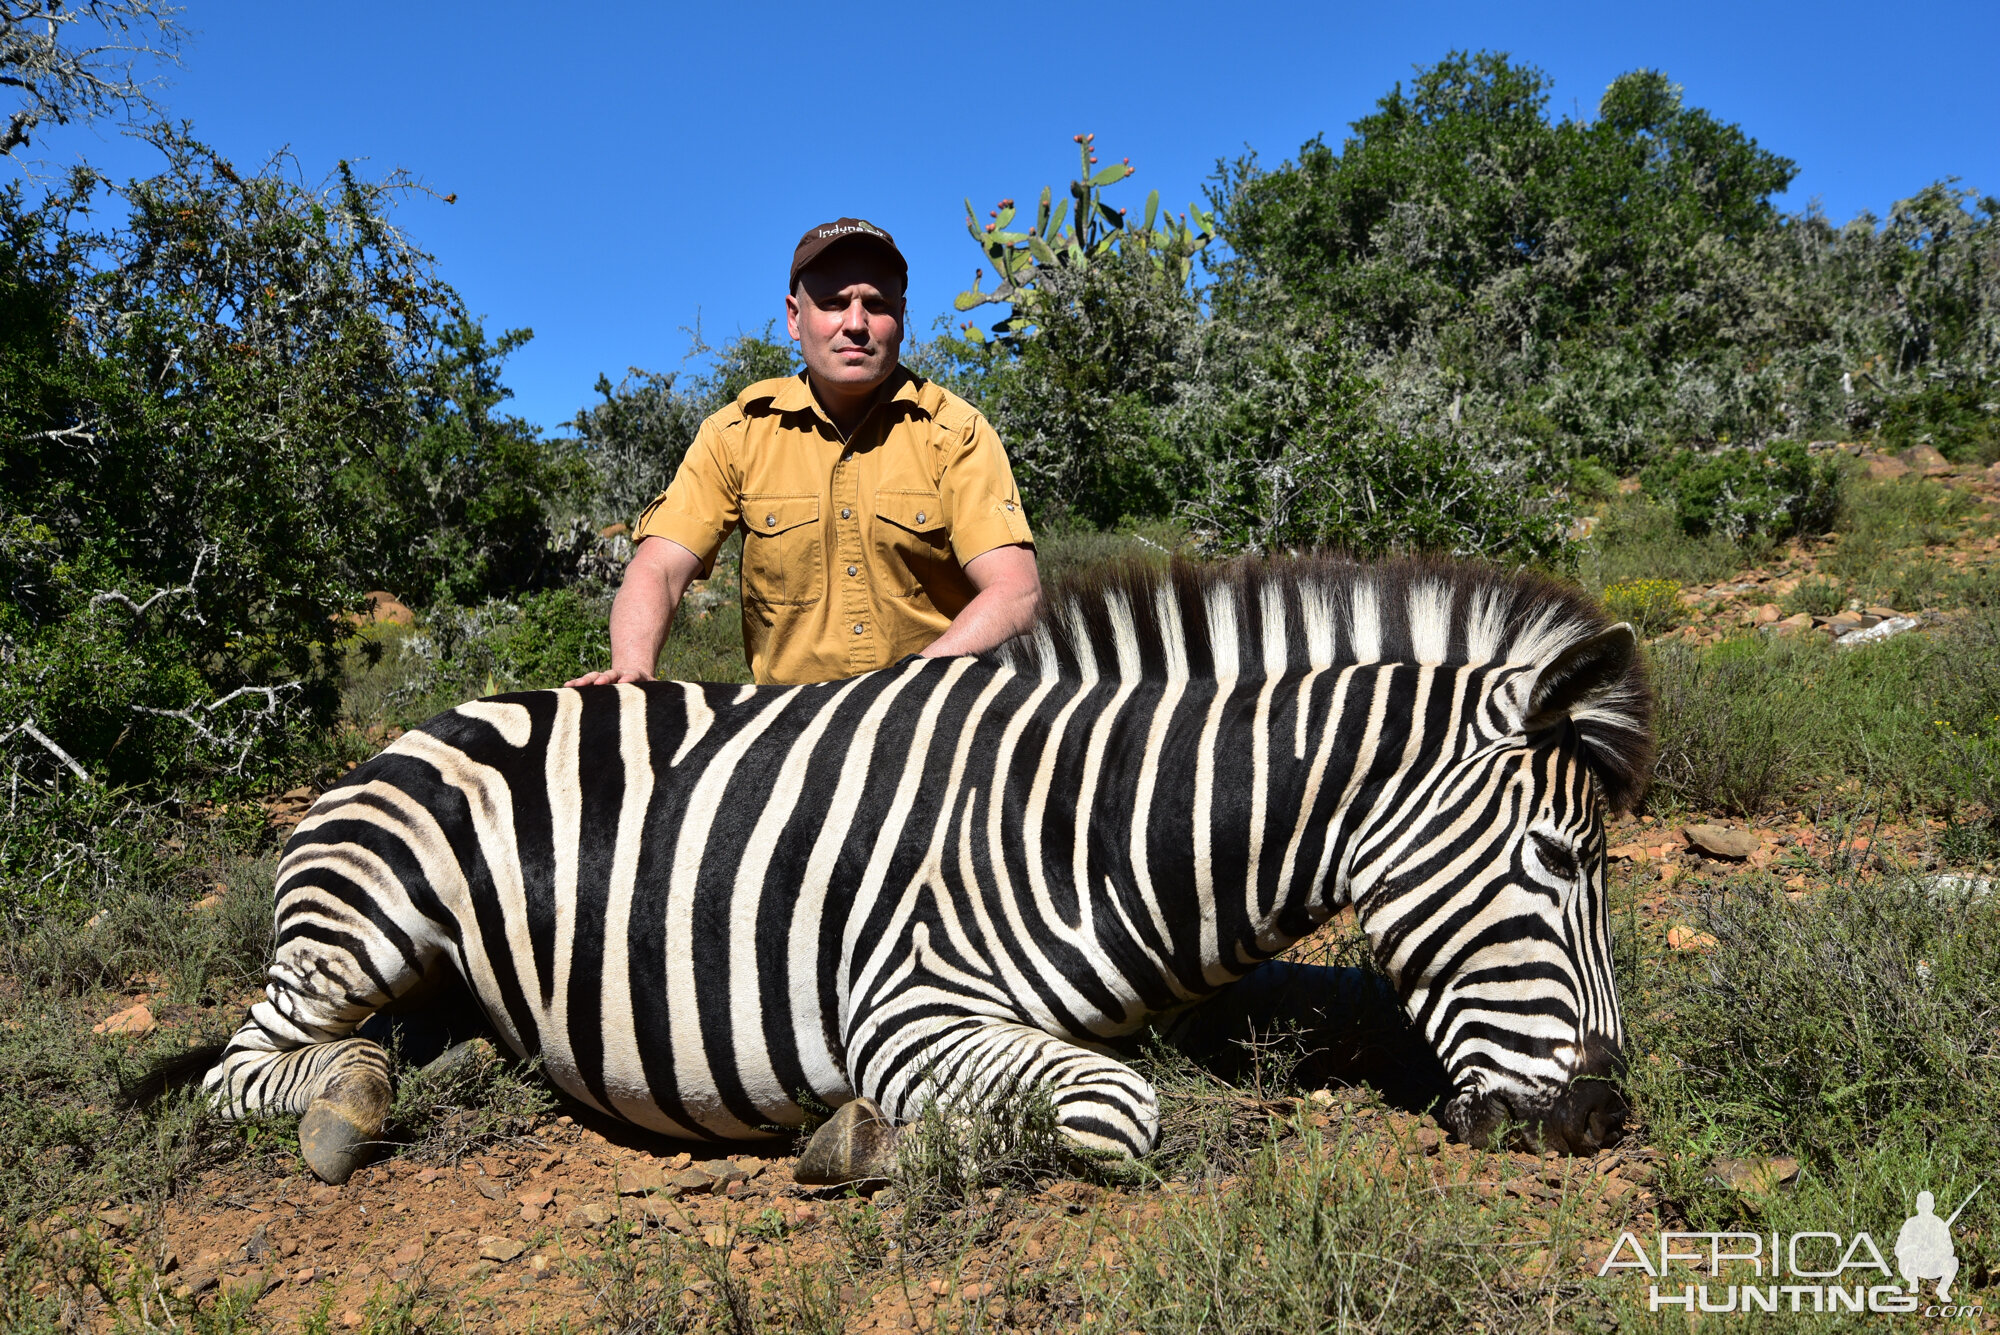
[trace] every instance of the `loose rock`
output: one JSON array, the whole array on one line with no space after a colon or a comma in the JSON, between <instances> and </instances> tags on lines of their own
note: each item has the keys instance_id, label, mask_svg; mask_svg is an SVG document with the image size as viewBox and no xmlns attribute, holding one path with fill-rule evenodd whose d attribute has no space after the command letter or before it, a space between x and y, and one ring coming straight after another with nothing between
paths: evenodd
<instances>
[{"instance_id":1,"label":"loose rock","mask_svg":"<svg viewBox=\"0 0 2000 1335\"><path fill-rule=\"evenodd\" d=\"M1925 476L1934 476L1951 472L1951 465L1935 447L1927 444L1918 444L1901 452L1897 458L1911 469Z\"/></svg>"},{"instance_id":2,"label":"loose rock","mask_svg":"<svg viewBox=\"0 0 2000 1335\"><path fill-rule=\"evenodd\" d=\"M1720 1158L1712 1162L1710 1172L1712 1177L1737 1191L1755 1195L1767 1195L1778 1188L1796 1180L1801 1167L1795 1158L1782 1157L1770 1159L1742 1159Z\"/></svg>"},{"instance_id":3,"label":"loose rock","mask_svg":"<svg viewBox=\"0 0 2000 1335\"><path fill-rule=\"evenodd\" d=\"M1813 619L1808 613L1798 613L1774 623L1769 628L1775 635L1786 636L1812 629Z\"/></svg>"},{"instance_id":4,"label":"loose rock","mask_svg":"<svg viewBox=\"0 0 2000 1335\"><path fill-rule=\"evenodd\" d=\"M118 1034L132 1036L140 1036L150 1033L157 1027L155 1019L147 1005L141 1002L117 1012L93 1027L92 1032L99 1034Z\"/></svg>"},{"instance_id":5,"label":"loose rock","mask_svg":"<svg viewBox=\"0 0 2000 1335\"><path fill-rule=\"evenodd\" d=\"M1711 824L1698 824L1685 827L1683 833L1690 844L1713 857L1740 860L1746 858L1760 847L1760 841L1754 833L1746 830L1734 830Z\"/></svg>"},{"instance_id":6,"label":"loose rock","mask_svg":"<svg viewBox=\"0 0 2000 1335\"><path fill-rule=\"evenodd\" d=\"M1849 649L1880 641L1917 628L1920 624L1915 618L1895 616L1876 624L1855 629L1839 635L1835 642L1838 647Z\"/></svg>"},{"instance_id":7,"label":"loose rock","mask_svg":"<svg viewBox=\"0 0 2000 1335\"><path fill-rule=\"evenodd\" d=\"M526 1249L524 1243L502 1236L485 1236L480 1239L480 1258L504 1264L520 1256Z\"/></svg>"}]
</instances>

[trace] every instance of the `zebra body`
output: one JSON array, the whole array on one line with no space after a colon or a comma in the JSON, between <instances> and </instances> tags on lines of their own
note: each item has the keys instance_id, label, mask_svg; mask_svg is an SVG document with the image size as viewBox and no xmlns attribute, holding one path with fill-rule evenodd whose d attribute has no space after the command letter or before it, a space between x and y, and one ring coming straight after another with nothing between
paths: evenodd
<instances>
[{"instance_id":1,"label":"zebra body","mask_svg":"<svg viewBox=\"0 0 2000 1335\"><path fill-rule=\"evenodd\" d=\"M1603 905L1601 796L1625 803L1644 769L1647 700L1624 631L1544 582L1446 566L1297 563L1122 575L1055 599L1039 630L982 657L915 659L845 682L775 688L664 683L522 693L466 704L405 735L321 797L288 844L277 879L278 956L267 991L206 1082L226 1110L304 1109L344 1082L386 1086L386 1062L353 1027L447 968L461 974L501 1036L578 1100L669 1135L747 1140L802 1121L801 1095L833 1107L865 1095L901 1122L929 1098L979 1097L1026 1085L1047 1090L1063 1130L1086 1147L1139 1155L1158 1137L1155 1093L1102 1045L1235 981L1348 903L1461 1092L1446 1119L1474 1139L1502 1120L1543 1120L1563 1143L1590 1140L1569 1122L1577 1076L1609 1074L1622 1041Z\"/></svg>"}]
</instances>

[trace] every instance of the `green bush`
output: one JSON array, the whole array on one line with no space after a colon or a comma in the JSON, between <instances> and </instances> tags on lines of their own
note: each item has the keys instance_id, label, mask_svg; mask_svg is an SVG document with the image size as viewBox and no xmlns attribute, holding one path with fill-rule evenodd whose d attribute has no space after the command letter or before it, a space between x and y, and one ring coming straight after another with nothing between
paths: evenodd
<instances>
[{"instance_id":1,"label":"green bush","mask_svg":"<svg viewBox=\"0 0 2000 1335\"><path fill-rule=\"evenodd\" d=\"M1655 793L1697 810L1717 809L1751 816L1765 809L1795 775L1791 762L1802 743L1799 724L1809 704L1801 681L1785 659L1761 651L1755 640L1705 650L1671 643L1651 656L1652 680L1657 697Z\"/></svg>"},{"instance_id":2,"label":"green bush","mask_svg":"<svg viewBox=\"0 0 2000 1335\"><path fill-rule=\"evenodd\" d=\"M1606 613L1615 620L1630 622L1642 635L1657 635L1681 623L1685 611L1679 599L1680 585L1674 580L1642 578L1622 581L1605 587L1603 598Z\"/></svg>"},{"instance_id":3,"label":"green bush","mask_svg":"<svg viewBox=\"0 0 2000 1335\"><path fill-rule=\"evenodd\" d=\"M1840 580L1821 575L1813 575L1803 579L1788 593L1781 595L1780 604L1781 610L1788 614L1805 613L1814 616L1831 616L1843 609L1847 602L1847 588Z\"/></svg>"},{"instance_id":4,"label":"green bush","mask_svg":"<svg viewBox=\"0 0 2000 1335\"><path fill-rule=\"evenodd\" d=\"M1842 475L1832 458L1813 460L1798 443L1781 441L1760 449L1729 449L1708 455L1694 450L1679 450L1642 471L1641 481L1648 492L1673 508L1683 531L1695 536L1717 533L1738 541L1754 535L1775 539L1828 532L1839 514Z\"/></svg>"},{"instance_id":5,"label":"green bush","mask_svg":"<svg viewBox=\"0 0 2000 1335\"><path fill-rule=\"evenodd\" d=\"M1739 886L1703 899L1695 923L1717 943L1703 952L1671 952L1650 962L1645 983L1625 989L1636 1054L1633 1091L1668 1170L1668 1186L1698 1227L1834 1228L1848 1218L1893 1223L1913 1211L1910 1195L1919 1186L1936 1191L1944 1214L2000 1169L1990 1110L2000 1096L1992 976L2000 966L2000 919L1989 904L1937 889L1922 879L1893 877L1862 885L1845 882L1794 900L1771 886ZM1794 1190L1761 1198L1742 1198L1706 1178L1714 1155L1792 1155L1806 1168ZM1995 1207L1980 1199L1956 1231L1988 1265Z\"/></svg>"},{"instance_id":6,"label":"green bush","mask_svg":"<svg viewBox=\"0 0 2000 1335\"><path fill-rule=\"evenodd\" d=\"M1324 345L1293 350L1289 370L1296 380L1295 420L1278 429L1240 429L1227 416L1213 422L1201 446L1200 471L1183 506L1199 542L1210 551L1281 552L1290 549L1333 548L1361 555L1411 551L1572 569L1575 555L1567 537L1569 515L1543 459L1511 451L1442 422L1421 403L1399 402L1396 388L1370 379L1352 350Z\"/></svg>"}]
</instances>

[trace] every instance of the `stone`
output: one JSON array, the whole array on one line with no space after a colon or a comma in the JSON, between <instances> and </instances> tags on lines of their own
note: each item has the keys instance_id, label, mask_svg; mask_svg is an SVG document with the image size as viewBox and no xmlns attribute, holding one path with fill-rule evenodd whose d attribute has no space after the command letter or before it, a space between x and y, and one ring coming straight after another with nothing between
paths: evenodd
<instances>
[{"instance_id":1,"label":"stone","mask_svg":"<svg viewBox=\"0 0 2000 1335\"><path fill-rule=\"evenodd\" d=\"M1670 948L1677 951L1696 951L1716 946L1719 941L1711 934L1697 931L1685 926L1677 925L1670 928L1667 934L1667 942Z\"/></svg>"},{"instance_id":2,"label":"stone","mask_svg":"<svg viewBox=\"0 0 2000 1335\"><path fill-rule=\"evenodd\" d=\"M407 605L387 591L377 590L365 594L368 608L365 619L369 623L412 627L415 623L414 613Z\"/></svg>"},{"instance_id":3,"label":"stone","mask_svg":"<svg viewBox=\"0 0 2000 1335\"><path fill-rule=\"evenodd\" d=\"M1896 458L1911 469L1925 476L1934 476L1951 472L1951 464L1934 446L1927 444L1918 444L1902 451Z\"/></svg>"},{"instance_id":4,"label":"stone","mask_svg":"<svg viewBox=\"0 0 2000 1335\"><path fill-rule=\"evenodd\" d=\"M590 1228L602 1227L610 1223L615 1216L614 1211L606 1205L592 1202L578 1205L571 1213L572 1220L580 1226Z\"/></svg>"},{"instance_id":5,"label":"stone","mask_svg":"<svg viewBox=\"0 0 2000 1335\"><path fill-rule=\"evenodd\" d=\"M1753 614L1752 619L1753 624L1761 626L1774 624L1780 621L1783 616L1781 609L1776 604L1766 603L1757 608Z\"/></svg>"},{"instance_id":6,"label":"stone","mask_svg":"<svg viewBox=\"0 0 2000 1335\"><path fill-rule=\"evenodd\" d=\"M1774 623L1768 628L1775 634L1782 637L1796 634L1812 629L1813 619L1809 614L1802 612Z\"/></svg>"},{"instance_id":7,"label":"stone","mask_svg":"<svg viewBox=\"0 0 2000 1335\"><path fill-rule=\"evenodd\" d=\"M520 1193L517 1197L518 1202L524 1207L539 1209L547 1206L554 1201L555 1191L547 1186Z\"/></svg>"},{"instance_id":8,"label":"stone","mask_svg":"<svg viewBox=\"0 0 2000 1335\"><path fill-rule=\"evenodd\" d=\"M140 1002L117 1012L93 1027L92 1032L98 1034L114 1034L132 1036L142 1036L151 1032L158 1026L147 1004Z\"/></svg>"},{"instance_id":9,"label":"stone","mask_svg":"<svg viewBox=\"0 0 2000 1335\"><path fill-rule=\"evenodd\" d=\"M1683 832L1690 845L1714 857L1738 860L1746 858L1762 845L1755 833L1745 830L1735 830L1711 824L1696 824L1684 827Z\"/></svg>"},{"instance_id":10,"label":"stone","mask_svg":"<svg viewBox=\"0 0 2000 1335\"><path fill-rule=\"evenodd\" d=\"M667 1188L666 1179L659 1169L648 1166L640 1168L628 1174L621 1172L618 1178L618 1194L626 1196L635 1196L659 1192Z\"/></svg>"},{"instance_id":11,"label":"stone","mask_svg":"<svg viewBox=\"0 0 2000 1335\"><path fill-rule=\"evenodd\" d=\"M1717 1158L1710 1166L1710 1177L1739 1192L1755 1195L1769 1195L1778 1188L1796 1181L1800 1170L1799 1162L1794 1158L1780 1157L1769 1159L1749 1159Z\"/></svg>"},{"instance_id":12,"label":"stone","mask_svg":"<svg viewBox=\"0 0 2000 1335\"><path fill-rule=\"evenodd\" d=\"M745 1169L727 1159L715 1159L696 1165L697 1169L720 1182L747 1181L750 1175Z\"/></svg>"},{"instance_id":13,"label":"stone","mask_svg":"<svg viewBox=\"0 0 2000 1335\"><path fill-rule=\"evenodd\" d=\"M479 1239L481 1259L503 1264L519 1257L526 1249L525 1244L505 1236L489 1235Z\"/></svg>"},{"instance_id":14,"label":"stone","mask_svg":"<svg viewBox=\"0 0 2000 1335\"><path fill-rule=\"evenodd\" d=\"M1909 465L1898 459L1872 454L1862 454L1862 458L1866 466L1871 479L1883 481L1893 480L1907 476L1911 471Z\"/></svg>"},{"instance_id":15,"label":"stone","mask_svg":"<svg viewBox=\"0 0 2000 1335\"><path fill-rule=\"evenodd\" d=\"M720 1180L698 1167L689 1167L666 1181L666 1186L687 1193L700 1193L714 1190Z\"/></svg>"},{"instance_id":16,"label":"stone","mask_svg":"<svg viewBox=\"0 0 2000 1335\"><path fill-rule=\"evenodd\" d=\"M1987 483L1994 485L2000 485L2000 461L1996 461L1987 468L1984 475Z\"/></svg>"},{"instance_id":17,"label":"stone","mask_svg":"<svg viewBox=\"0 0 2000 1335\"><path fill-rule=\"evenodd\" d=\"M391 1264L398 1266L407 1266L421 1260L424 1254L422 1241L412 1240L392 1252L388 1259Z\"/></svg>"},{"instance_id":18,"label":"stone","mask_svg":"<svg viewBox=\"0 0 2000 1335\"><path fill-rule=\"evenodd\" d=\"M1992 897L1996 889L1995 877L1941 874L1922 878L1918 884L1932 899L1957 899L1975 902Z\"/></svg>"},{"instance_id":19,"label":"stone","mask_svg":"<svg viewBox=\"0 0 2000 1335\"><path fill-rule=\"evenodd\" d=\"M1838 648L1849 649L1880 641L1911 630L1917 629L1920 623L1914 618L1898 616L1850 630L1837 636L1835 643Z\"/></svg>"},{"instance_id":20,"label":"stone","mask_svg":"<svg viewBox=\"0 0 2000 1335\"><path fill-rule=\"evenodd\" d=\"M1875 617L1878 621L1891 619L1901 615L1894 608L1879 606L1870 606L1863 609L1866 614Z\"/></svg>"}]
</instances>

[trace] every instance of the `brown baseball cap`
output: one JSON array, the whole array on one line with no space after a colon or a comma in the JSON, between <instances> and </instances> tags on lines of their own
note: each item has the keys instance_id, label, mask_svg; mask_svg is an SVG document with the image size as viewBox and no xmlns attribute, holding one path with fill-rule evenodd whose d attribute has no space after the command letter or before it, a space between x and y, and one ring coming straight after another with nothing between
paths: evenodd
<instances>
[{"instance_id":1,"label":"brown baseball cap","mask_svg":"<svg viewBox=\"0 0 2000 1335\"><path fill-rule=\"evenodd\" d=\"M845 244L866 244L886 252L907 286L908 264L889 233L870 222L852 217L842 217L807 230L798 243L791 264L787 287L787 293L795 291L799 274L833 246Z\"/></svg>"}]
</instances>

